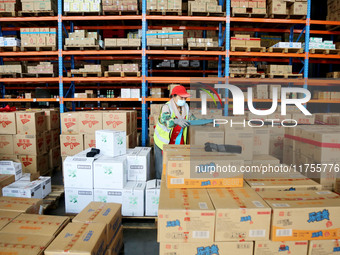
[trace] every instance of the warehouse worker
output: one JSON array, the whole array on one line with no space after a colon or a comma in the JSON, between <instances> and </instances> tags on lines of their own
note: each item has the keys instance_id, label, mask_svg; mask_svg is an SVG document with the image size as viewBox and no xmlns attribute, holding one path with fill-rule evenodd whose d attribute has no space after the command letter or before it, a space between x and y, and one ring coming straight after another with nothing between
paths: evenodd
<instances>
[{"instance_id":1,"label":"warehouse worker","mask_svg":"<svg viewBox=\"0 0 340 255\"><path fill-rule=\"evenodd\" d=\"M173 88L171 95L171 100L162 106L161 112L155 129L154 136L154 140L155 144L154 148L155 158L155 162L156 178L161 180L163 165L163 157L162 153L164 144L187 144L188 126L191 124L187 121L195 118L189 111L189 107L185 100L191 95L186 91L184 86L179 85Z\"/></svg>"}]
</instances>

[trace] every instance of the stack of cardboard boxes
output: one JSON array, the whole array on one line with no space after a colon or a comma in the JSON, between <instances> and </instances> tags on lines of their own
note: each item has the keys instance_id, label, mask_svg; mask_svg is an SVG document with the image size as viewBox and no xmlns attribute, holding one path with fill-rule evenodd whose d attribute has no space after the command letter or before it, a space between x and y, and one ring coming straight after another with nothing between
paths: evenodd
<instances>
[{"instance_id":1,"label":"stack of cardboard boxes","mask_svg":"<svg viewBox=\"0 0 340 255\"><path fill-rule=\"evenodd\" d=\"M141 98L141 96L140 89L123 88L121 90L121 98Z\"/></svg>"},{"instance_id":2,"label":"stack of cardboard boxes","mask_svg":"<svg viewBox=\"0 0 340 255\"><path fill-rule=\"evenodd\" d=\"M292 65L267 65L266 72L268 74L275 75L275 74L279 75L288 74L292 74Z\"/></svg>"},{"instance_id":3,"label":"stack of cardboard boxes","mask_svg":"<svg viewBox=\"0 0 340 255\"><path fill-rule=\"evenodd\" d=\"M302 44L298 42L279 42L271 47L276 48L294 48L298 49L302 48Z\"/></svg>"},{"instance_id":4,"label":"stack of cardboard boxes","mask_svg":"<svg viewBox=\"0 0 340 255\"><path fill-rule=\"evenodd\" d=\"M33 74L49 74L53 75L54 73L54 65L49 62L40 62L38 65L34 66L27 66L27 72Z\"/></svg>"},{"instance_id":5,"label":"stack of cardboard boxes","mask_svg":"<svg viewBox=\"0 0 340 255\"><path fill-rule=\"evenodd\" d=\"M231 47L261 47L261 39L259 38L251 38L250 35L244 34L236 34L234 38L233 36L231 39Z\"/></svg>"},{"instance_id":6,"label":"stack of cardboard boxes","mask_svg":"<svg viewBox=\"0 0 340 255\"><path fill-rule=\"evenodd\" d=\"M34 0L21 0L22 10L24 12L38 12L51 11L55 11L57 8L57 1L53 0L40 1Z\"/></svg>"},{"instance_id":7,"label":"stack of cardboard boxes","mask_svg":"<svg viewBox=\"0 0 340 255\"><path fill-rule=\"evenodd\" d=\"M288 1L282 0L269 0L268 5L268 14L271 15L307 15L307 1L302 1L292 0Z\"/></svg>"},{"instance_id":8,"label":"stack of cardboard boxes","mask_svg":"<svg viewBox=\"0 0 340 255\"><path fill-rule=\"evenodd\" d=\"M146 35L147 37L147 45L150 46L182 46L184 45L183 32L181 31L173 31L172 27L163 27L162 30L148 30Z\"/></svg>"},{"instance_id":9,"label":"stack of cardboard boxes","mask_svg":"<svg viewBox=\"0 0 340 255\"><path fill-rule=\"evenodd\" d=\"M238 14L248 14L246 13L253 14L266 14L267 12L266 5L266 1L264 0L258 1L250 0L242 1L236 0L232 0L231 3L232 11L233 15Z\"/></svg>"},{"instance_id":10,"label":"stack of cardboard boxes","mask_svg":"<svg viewBox=\"0 0 340 255\"><path fill-rule=\"evenodd\" d=\"M340 100L340 92L323 91L314 91L313 95L313 99L330 100Z\"/></svg>"},{"instance_id":11,"label":"stack of cardboard boxes","mask_svg":"<svg viewBox=\"0 0 340 255\"><path fill-rule=\"evenodd\" d=\"M105 38L104 41L105 48L125 47L140 47L141 45L141 39L139 38Z\"/></svg>"},{"instance_id":12,"label":"stack of cardboard boxes","mask_svg":"<svg viewBox=\"0 0 340 255\"><path fill-rule=\"evenodd\" d=\"M56 28L50 28L47 27L43 28L20 28L21 46L22 47L56 47L57 45L56 39L57 35Z\"/></svg>"},{"instance_id":13,"label":"stack of cardboard boxes","mask_svg":"<svg viewBox=\"0 0 340 255\"><path fill-rule=\"evenodd\" d=\"M340 17L340 2L336 0L328 0L327 5L328 10L328 14L326 19L332 21L338 21Z\"/></svg>"},{"instance_id":14,"label":"stack of cardboard boxes","mask_svg":"<svg viewBox=\"0 0 340 255\"><path fill-rule=\"evenodd\" d=\"M1 65L0 68L0 74L21 74L22 72L22 66L20 65L15 64L11 65Z\"/></svg>"},{"instance_id":15,"label":"stack of cardboard boxes","mask_svg":"<svg viewBox=\"0 0 340 255\"><path fill-rule=\"evenodd\" d=\"M323 40L323 38L315 37L311 37L309 43L309 49L336 49L336 46L332 40ZM305 47L305 43L303 43L303 47Z\"/></svg>"},{"instance_id":16,"label":"stack of cardboard boxes","mask_svg":"<svg viewBox=\"0 0 340 255\"><path fill-rule=\"evenodd\" d=\"M230 64L230 74L257 74L258 72L257 67L256 67L252 64L238 64L232 63L234 64Z\"/></svg>"},{"instance_id":17,"label":"stack of cardboard boxes","mask_svg":"<svg viewBox=\"0 0 340 255\"><path fill-rule=\"evenodd\" d=\"M182 0L147 0L147 10L152 11L158 11L167 12L165 11L177 12L181 13L182 11Z\"/></svg>"},{"instance_id":18,"label":"stack of cardboard boxes","mask_svg":"<svg viewBox=\"0 0 340 255\"><path fill-rule=\"evenodd\" d=\"M315 115L315 121L317 124L326 125L340 125L340 113L318 113L316 114Z\"/></svg>"},{"instance_id":19,"label":"stack of cardboard boxes","mask_svg":"<svg viewBox=\"0 0 340 255\"><path fill-rule=\"evenodd\" d=\"M100 45L101 41L100 42L100 38L97 32L89 32L85 30L75 30L75 32L69 33L69 37L65 39L65 46L77 47L78 45L79 47L86 46L90 46L88 47Z\"/></svg>"},{"instance_id":20,"label":"stack of cardboard boxes","mask_svg":"<svg viewBox=\"0 0 340 255\"><path fill-rule=\"evenodd\" d=\"M102 4L102 8L104 12L115 11L134 11L134 12L138 11L138 4L137 0L131 0L127 1L121 0L103 0Z\"/></svg>"},{"instance_id":21,"label":"stack of cardboard boxes","mask_svg":"<svg viewBox=\"0 0 340 255\"><path fill-rule=\"evenodd\" d=\"M191 15L198 12L201 13L221 13L222 11L222 6L218 4L218 1L216 0L194 0L188 2L188 11L189 15Z\"/></svg>"},{"instance_id":22,"label":"stack of cardboard boxes","mask_svg":"<svg viewBox=\"0 0 340 255\"><path fill-rule=\"evenodd\" d=\"M332 78L339 79L340 77L340 72L329 72L331 73L327 73L326 77L328 78Z\"/></svg>"},{"instance_id":23,"label":"stack of cardboard boxes","mask_svg":"<svg viewBox=\"0 0 340 255\"><path fill-rule=\"evenodd\" d=\"M0 0L0 13L15 13L20 8L19 4L20 2L16 0Z\"/></svg>"},{"instance_id":24,"label":"stack of cardboard boxes","mask_svg":"<svg viewBox=\"0 0 340 255\"><path fill-rule=\"evenodd\" d=\"M0 37L0 47L13 47L17 46L20 47L21 43L21 42L18 38L12 37ZM1 6L1 2L0 4Z\"/></svg>"},{"instance_id":25,"label":"stack of cardboard boxes","mask_svg":"<svg viewBox=\"0 0 340 255\"><path fill-rule=\"evenodd\" d=\"M213 41L213 39L211 38L188 38L187 41L189 49L191 47L208 47L206 48L213 47L218 47L218 41Z\"/></svg>"},{"instance_id":26,"label":"stack of cardboard boxes","mask_svg":"<svg viewBox=\"0 0 340 255\"><path fill-rule=\"evenodd\" d=\"M64 3L64 12L67 13L67 12L74 13L78 12L91 13L100 13L101 11L101 0L65 0Z\"/></svg>"},{"instance_id":27,"label":"stack of cardboard boxes","mask_svg":"<svg viewBox=\"0 0 340 255\"><path fill-rule=\"evenodd\" d=\"M83 68L75 69L71 69L70 75L71 74L83 74L92 73L96 73L101 76L102 74L102 66L100 65L96 65L90 64L92 65L87 65L85 64Z\"/></svg>"},{"instance_id":28,"label":"stack of cardboard boxes","mask_svg":"<svg viewBox=\"0 0 340 255\"><path fill-rule=\"evenodd\" d=\"M137 72L135 73L139 72L140 69L139 64L116 64L112 65L109 65L108 67L108 71L111 72Z\"/></svg>"}]
</instances>

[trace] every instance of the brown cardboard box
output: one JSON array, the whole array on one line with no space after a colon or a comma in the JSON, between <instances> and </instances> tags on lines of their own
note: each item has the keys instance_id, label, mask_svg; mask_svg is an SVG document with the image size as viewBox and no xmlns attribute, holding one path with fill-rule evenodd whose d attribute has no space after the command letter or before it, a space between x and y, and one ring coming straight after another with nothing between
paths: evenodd
<instances>
[{"instance_id":1,"label":"brown cardboard box","mask_svg":"<svg viewBox=\"0 0 340 255\"><path fill-rule=\"evenodd\" d=\"M69 112L65 113L61 113L61 128L62 134L78 134L79 132L79 119L78 112Z\"/></svg>"},{"instance_id":2,"label":"brown cardboard box","mask_svg":"<svg viewBox=\"0 0 340 255\"><path fill-rule=\"evenodd\" d=\"M107 231L106 229L107 244L110 244L112 242L120 228L122 219L121 210L121 204L110 203L96 202L92 202L87 206L71 221L75 223L77 222L84 223L101 223L106 225Z\"/></svg>"},{"instance_id":3,"label":"brown cardboard box","mask_svg":"<svg viewBox=\"0 0 340 255\"><path fill-rule=\"evenodd\" d=\"M60 130L58 129L54 130L51 130L51 134L52 142L51 147L54 148L60 146Z\"/></svg>"},{"instance_id":4,"label":"brown cardboard box","mask_svg":"<svg viewBox=\"0 0 340 255\"><path fill-rule=\"evenodd\" d=\"M260 255L264 254L277 255L285 254L296 255L307 254L308 246L308 241L288 242L284 242L262 241L256 241L254 245L254 255Z\"/></svg>"},{"instance_id":5,"label":"brown cardboard box","mask_svg":"<svg viewBox=\"0 0 340 255\"><path fill-rule=\"evenodd\" d=\"M0 115L0 134L16 134L17 129L16 128L16 113L14 112L6 113L8 112L1 112Z\"/></svg>"},{"instance_id":6,"label":"brown cardboard box","mask_svg":"<svg viewBox=\"0 0 340 255\"><path fill-rule=\"evenodd\" d=\"M69 223L64 229L54 240L45 251L44 255L55 255L63 253L66 249L69 254L81 253L82 254L103 254L105 251L107 243L106 242L106 225L97 223L93 224L79 223ZM76 235L81 232L84 235Z\"/></svg>"},{"instance_id":7,"label":"brown cardboard box","mask_svg":"<svg viewBox=\"0 0 340 255\"><path fill-rule=\"evenodd\" d=\"M8 160L17 162L18 161L17 156L18 155L12 155L0 154L0 160Z\"/></svg>"},{"instance_id":8,"label":"brown cardboard box","mask_svg":"<svg viewBox=\"0 0 340 255\"><path fill-rule=\"evenodd\" d=\"M248 187L242 188L218 189L207 190L216 211L215 241L240 241L269 240L271 213L271 209L256 192Z\"/></svg>"},{"instance_id":9,"label":"brown cardboard box","mask_svg":"<svg viewBox=\"0 0 340 255\"><path fill-rule=\"evenodd\" d=\"M268 5L268 13L271 14L287 14L287 7L286 2L285 2L282 0L271 0Z\"/></svg>"},{"instance_id":10,"label":"brown cardboard box","mask_svg":"<svg viewBox=\"0 0 340 255\"><path fill-rule=\"evenodd\" d=\"M160 194L158 214L158 233L157 242L168 242L182 243L184 242L193 243L214 242L215 210L206 190L188 189L178 189L168 190L165 186L162 182Z\"/></svg>"},{"instance_id":11,"label":"brown cardboard box","mask_svg":"<svg viewBox=\"0 0 340 255\"><path fill-rule=\"evenodd\" d=\"M61 154L60 147L58 147L51 149L49 152L49 169L52 169L61 165Z\"/></svg>"},{"instance_id":12,"label":"brown cardboard box","mask_svg":"<svg viewBox=\"0 0 340 255\"><path fill-rule=\"evenodd\" d=\"M336 254L340 249L339 241L337 240L312 240L310 241L309 242L309 246L308 255L321 255Z\"/></svg>"},{"instance_id":13,"label":"brown cardboard box","mask_svg":"<svg viewBox=\"0 0 340 255\"><path fill-rule=\"evenodd\" d=\"M96 142L95 135L93 135L85 134L84 137L84 150L88 149L89 148L96 148Z\"/></svg>"},{"instance_id":14,"label":"brown cardboard box","mask_svg":"<svg viewBox=\"0 0 340 255\"><path fill-rule=\"evenodd\" d=\"M308 116L307 116L302 113L293 113L292 115L292 119L296 120L297 121L299 125L314 125L315 121L315 117L314 115Z\"/></svg>"},{"instance_id":15,"label":"brown cardboard box","mask_svg":"<svg viewBox=\"0 0 340 255\"><path fill-rule=\"evenodd\" d=\"M7 186L15 181L15 176L13 175L8 175L0 174L0 198L2 195L2 188L6 186ZM0 213L0 219L1 217L1 211ZM2 228L0 224L0 229Z\"/></svg>"},{"instance_id":16,"label":"brown cardboard box","mask_svg":"<svg viewBox=\"0 0 340 255\"><path fill-rule=\"evenodd\" d=\"M20 234L16 233L10 234L4 233L0 233L0 238L2 247L1 248L1 252L5 254L28 255L42 255L45 248L49 245L52 240L52 237L46 236L35 235L25 234Z\"/></svg>"},{"instance_id":17,"label":"brown cardboard box","mask_svg":"<svg viewBox=\"0 0 340 255\"><path fill-rule=\"evenodd\" d=\"M0 230L2 229L14 219L20 215L22 213L18 212L4 211L0 211ZM3 240L2 238L1 241ZM1 179L1 175L0 177Z\"/></svg>"},{"instance_id":18,"label":"brown cardboard box","mask_svg":"<svg viewBox=\"0 0 340 255\"><path fill-rule=\"evenodd\" d=\"M40 155L45 153L46 152L45 147L44 137L41 135L15 135L14 138L14 154L21 155Z\"/></svg>"},{"instance_id":19,"label":"brown cardboard box","mask_svg":"<svg viewBox=\"0 0 340 255\"><path fill-rule=\"evenodd\" d=\"M24 134L32 135L39 134L46 129L45 113L43 111L40 111L36 112L17 112L16 114L17 130L17 134L26 135Z\"/></svg>"},{"instance_id":20,"label":"brown cardboard box","mask_svg":"<svg viewBox=\"0 0 340 255\"><path fill-rule=\"evenodd\" d=\"M59 111L52 109L48 109L50 110L45 110L46 121L46 125L48 130L57 129L61 128L60 127L60 116Z\"/></svg>"},{"instance_id":21,"label":"brown cardboard box","mask_svg":"<svg viewBox=\"0 0 340 255\"><path fill-rule=\"evenodd\" d=\"M243 176L240 169L244 162L241 156L237 155L208 155L205 151L202 155L185 155L168 157L168 160L166 168L166 172L167 188L209 188L232 187L243 187ZM228 168L234 168L234 171L228 171Z\"/></svg>"},{"instance_id":22,"label":"brown cardboard box","mask_svg":"<svg viewBox=\"0 0 340 255\"><path fill-rule=\"evenodd\" d=\"M52 135L51 131L47 131L43 132L43 133L45 145L45 148L46 152L50 150L52 147Z\"/></svg>"},{"instance_id":23,"label":"brown cardboard box","mask_svg":"<svg viewBox=\"0 0 340 255\"><path fill-rule=\"evenodd\" d=\"M210 127L206 127L194 126L189 128L189 132L190 130L190 144L203 146L208 142L212 143L221 144L224 139L225 134L223 129Z\"/></svg>"},{"instance_id":24,"label":"brown cardboard box","mask_svg":"<svg viewBox=\"0 0 340 255\"><path fill-rule=\"evenodd\" d=\"M204 252L209 252L205 254L228 254L249 255L253 255L253 242L213 242L191 243L170 243L164 242L166 243L160 243L160 255L176 254L177 255L200 254L204 254Z\"/></svg>"},{"instance_id":25,"label":"brown cardboard box","mask_svg":"<svg viewBox=\"0 0 340 255\"><path fill-rule=\"evenodd\" d=\"M20 161L22 164L22 168L23 172L28 173L36 173L38 172L43 173L49 170L49 156L48 154L44 154L39 156L23 155L19 155L18 157Z\"/></svg>"},{"instance_id":26,"label":"brown cardboard box","mask_svg":"<svg viewBox=\"0 0 340 255\"><path fill-rule=\"evenodd\" d=\"M83 135L60 135L60 140L61 156L72 156L79 153L84 150L84 142Z\"/></svg>"},{"instance_id":27,"label":"brown cardboard box","mask_svg":"<svg viewBox=\"0 0 340 255\"><path fill-rule=\"evenodd\" d=\"M29 213L38 214L39 212L40 207L42 204L42 199L26 198L6 197L0 197L0 212L3 211L11 211L25 213Z\"/></svg>"},{"instance_id":28,"label":"brown cardboard box","mask_svg":"<svg viewBox=\"0 0 340 255\"><path fill-rule=\"evenodd\" d=\"M14 152L14 146L13 135L0 135L0 154L13 154Z\"/></svg>"},{"instance_id":29,"label":"brown cardboard box","mask_svg":"<svg viewBox=\"0 0 340 255\"><path fill-rule=\"evenodd\" d=\"M38 215L32 214L22 214L16 218L0 231L0 233L25 234L37 235L53 237L57 236L58 234L69 221L69 217L61 216Z\"/></svg>"},{"instance_id":30,"label":"brown cardboard box","mask_svg":"<svg viewBox=\"0 0 340 255\"><path fill-rule=\"evenodd\" d=\"M254 128L254 137L253 155L265 155L269 154L270 136L270 129L268 128Z\"/></svg>"},{"instance_id":31,"label":"brown cardboard box","mask_svg":"<svg viewBox=\"0 0 340 255\"><path fill-rule=\"evenodd\" d=\"M120 227L120 228L117 234L113 240L109 245L108 243L107 254L108 255L119 255L122 248L124 244L123 241L123 227Z\"/></svg>"},{"instance_id":32,"label":"brown cardboard box","mask_svg":"<svg viewBox=\"0 0 340 255\"><path fill-rule=\"evenodd\" d=\"M245 160L252 160L253 158L253 146L254 140L253 135L254 137L253 129L251 128L245 127L247 128L241 127L231 127L227 125L226 124L225 131L225 141L224 139L225 144L233 145L237 145L242 147L242 153L240 154L244 159Z\"/></svg>"},{"instance_id":33,"label":"brown cardboard box","mask_svg":"<svg viewBox=\"0 0 340 255\"><path fill-rule=\"evenodd\" d=\"M309 193L304 191L303 194L299 191L283 192L275 192L271 191L261 193L262 198L273 208L272 217L271 240L274 241L294 241L317 240L322 240L339 239L340 233L340 220L337 216L340 212L340 200L338 195L329 191L316 191L316 195L312 195ZM287 194L284 198L283 194Z\"/></svg>"},{"instance_id":34,"label":"brown cardboard box","mask_svg":"<svg viewBox=\"0 0 340 255\"><path fill-rule=\"evenodd\" d=\"M96 130L102 130L103 128L103 118L102 120L103 115L102 112L80 112L79 114L78 112L79 133L86 134L94 134Z\"/></svg>"},{"instance_id":35,"label":"brown cardboard box","mask_svg":"<svg viewBox=\"0 0 340 255\"><path fill-rule=\"evenodd\" d=\"M132 123L131 114L127 111L113 111L111 112L104 112L103 115L103 129L110 129L120 131L125 131L128 136L132 131Z\"/></svg>"},{"instance_id":36,"label":"brown cardboard box","mask_svg":"<svg viewBox=\"0 0 340 255\"><path fill-rule=\"evenodd\" d=\"M271 133L270 136L270 155L271 155L277 158L281 161L283 160L283 143L285 128L281 126L277 126L273 127L269 127Z\"/></svg>"},{"instance_id":37,"label":"brown cardboard box","mask_svg":"<svg viewBox=\"0 0 340 255\"><path fill-rule=\"evenodd\" d=\"M292 4L289 9L289 14L292 15L307 15L307 2L296 2Z\"/></svg>"}]
</instances>

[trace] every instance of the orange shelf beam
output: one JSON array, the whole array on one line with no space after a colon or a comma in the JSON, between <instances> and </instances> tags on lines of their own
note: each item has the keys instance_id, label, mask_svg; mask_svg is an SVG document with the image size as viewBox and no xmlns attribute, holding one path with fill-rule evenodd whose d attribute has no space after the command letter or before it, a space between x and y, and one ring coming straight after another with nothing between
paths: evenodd
<instances>
[{"instance_id":1,"label":"orange shelf beam","mask_svg":"<svg viewBox=\"0 0 340 255\"><path fill-rule=\"evenodd\" d=\"M59 82L59 78L57 77L52 78L46 77L43 77L39 78L0 78L0 82L9 83L57 83Z\"/></svg>"},{"instance_id":2,"label":"orange shelf beam","mask_svg":"<svg viewBox=\"0 0 340 255\"><path fill-rule=\"evenodd\" d=\"M96 82L100 83L111 82L142 82L142 78L140 77L68 77L66 78L67 77L63 78L63 82L67 82L66 83L74 81L75 82ZM1 79L0 81L1 83Z\"/></svg>"},{"instance_id":3,"label":"orange shelf beam","mask_svg":"<svg viewBox=\"0 0 340 255\"><path fill-rule=\"evenodd\" d=\"M124 51L118 50L79 50L65 51L66 50L62 51L63 56L64 55L138 55L142 54L142 50L122 50Z\"/></svg>"},{"instance_id":4,"label":"orange shelf beam","mask_svg":"<svg viewBox=\"0 0 340 255\"><path fill-rule=\"evenodd\" d=\"M142 16L140 15L106 15L104 16L62 16L62 20L65 21L74 21L85 20L87 21L92 20L96 21L101 20L142 20Z\"/></svg>"},{"instance_id":5,"label":"orange shelf beam","mask_svg":"<svg viewBox=\"0 0 340 255\"><path fill-rule=\"evenodd\" d=\"M318 58L333 59L340 59L340 55L326 54L309 54L309 58Z\"/></svg>"},{"instance_id":6,"label":"orange shelf beam","mask_svg":"<svg viewBox=\"0 0 340 255\"><path fill-rule=\"evenodd\" d=\"M125 102L129 102L133 101L136 102L141 101L141 98L63 98L63 101L66 102L99 102L97 101L103 102L114 101Z\"/></svg>"},{"instance_id":7,"label":"orange shelf beam","mask_svg":"<svg viewBox=\"0 0 340 255\"><path fill-rule=\"evenodd\" d=\"M311 25L315 24L313 25L329 25L336 26L340 26L340 21L333 21L317 20L311 20L310 23Z\"/></svg>"},{"instance_id":8,"label":"orange shelf beam","mask_svg":"<svg viewBox=\"0 0 340 255\"><path fill-rule=\"evenodd\" d=\"M56 16L48 16L44 17L0 17L0 22L32 22L51 21L58 21L58 17Z\"/></svg>"},{"instance_id":9,"label":"orange shelf beam","mask_svg":"<svg viewBox=\"0 0 340 255\"><path fill-rule=\"evenodd\" d=\"M60 99L50 98L35 98L33 99L0 99L0 102L58 102L59 100Z\"/></svg>"},{"instance_id":10,"label":"orange shelf beam","mask_svg":"<svg viewBox=\"0 0 340 255\"><path fill-rule=\"evenodd\" d=\"M0 57L11 56L16 56L14 57L23 56L43 56L50 55L48 56L54 55L58 55L58 51L28 51L26 52L0 52Z\"/></svg>"},{"instance_id":11,"label":"orange shelf beam","mask_svg":"<svg viewBox=\"0 0 340 255\"><path fill-rule=\"evenodd\" d=\"M227 52L223 51L206 51L182 50L146 50L146 54L153 55L195 55L214 56L225 56Z\"/></svg>"},{"instance_id":12,"label":"orange shelf beam","mask_svg":"<svg viewBox=\"0 0 340 255\"><path fill-rule=\"evenodd\" d=\"M232 56L246 56L253 57L251 56L262 57L278 57L291 58L289 57L296 58L304 58L305 56L305 54L301 53L300 54L294 53L280 53L262 52L237 52L231 51L230 54Z\"/></svg>"},{"instance_id":13,"label":"orange shelf beam","mask_svg":"<svg viewBox=\"0 0 340 255\"><path fill-rule=\"evenodd\" d=\"M162 20L181 21L198 21L202 22L203 21L212 21L221 22L226 21L226 17L222 17L204 16L179 16L153 15L146 15L146 20Z\"/></svg>"},{"instance_id":14,"label":"orange shelf beam","mask_svg":"<svg viewBox=\"0 0 340 255\"><path fill-rule=\"evenodd\" d=\"M271 23L280 24L278 23L285 24L306 24L306 20L288 19L278 19L260 18L255 18L235 17L231 17L230 20L230 22L237 22L256 23Z\"/></svg>"}]
</instances>

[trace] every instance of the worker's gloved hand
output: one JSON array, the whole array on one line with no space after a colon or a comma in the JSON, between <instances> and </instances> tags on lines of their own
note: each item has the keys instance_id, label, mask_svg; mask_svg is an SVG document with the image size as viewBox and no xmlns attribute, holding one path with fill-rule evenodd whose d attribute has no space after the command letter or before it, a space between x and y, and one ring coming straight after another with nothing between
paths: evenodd
<instances>
[{"instance_id":1,"label":"worker's gloved hand","mask_svg":"<svg viewBox=\"0 0 340 255\"><path fill-rule=\"evenodd\" d=\"M167 121L171 119L171 114L168 112L164 112L166 113L162 113L160 120L160 123L164 125Z\"/></svg>"},{"instance_id":2,"label":"worker's gloved hand","mask_svg":"<svg viewBox=\"0 0 340 255\"><path fill-rule=\"evenodd\" d=\"M173 120L175 125L178 125L183 128L190 126L190 124L187 120L183 119L175 119Z\"/></svg>"}]
</instances>

